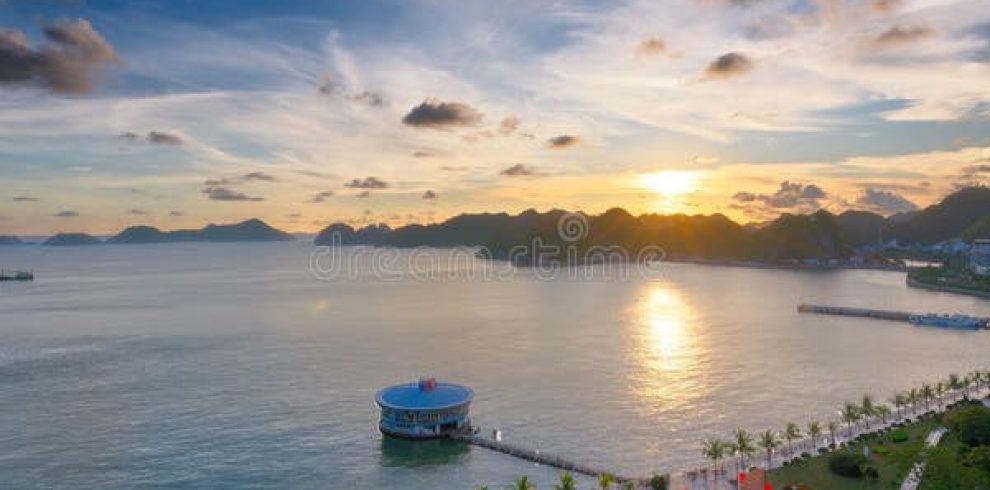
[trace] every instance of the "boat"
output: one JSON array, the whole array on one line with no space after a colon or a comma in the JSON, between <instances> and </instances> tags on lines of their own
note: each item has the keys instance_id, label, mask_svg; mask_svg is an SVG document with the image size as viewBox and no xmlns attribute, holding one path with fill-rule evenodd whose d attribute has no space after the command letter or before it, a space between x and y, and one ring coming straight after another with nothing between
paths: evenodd
<instances>
[{"instance_id":1,"label":"boat","mask_svg":"<svg viewBox=\"0 0 990 490\"><path fill-rule=\"evenodd\" d=\"M0 270L0 281L33 281L34 277L33 272L25 271L14 271Z\"/></svg>"},{"instance_id":2,"label":"boat","mask_svg":"<svg viewBox=\"0 0 990 490\"><path fill-rule=\"evenodd\" d=\"M910 315L907 320L913 324L919 326L927 326L954 329L975 330L987 327L987 319L958 314L951 315L930 313L921 315Z\"/></svg>"}]
</instances>

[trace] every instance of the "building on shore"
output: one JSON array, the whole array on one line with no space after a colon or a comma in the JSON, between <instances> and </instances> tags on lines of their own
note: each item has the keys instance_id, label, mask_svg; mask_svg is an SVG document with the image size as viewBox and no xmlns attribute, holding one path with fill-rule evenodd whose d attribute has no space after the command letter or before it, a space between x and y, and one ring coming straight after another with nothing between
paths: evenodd
<instances>
[{"instance_id":1,"label":"building on shore","mask_svg":"<svg viewBox=\"0 0 990 490\"><path fill-rule=\"evenodd\" d=\"M392 386L379 391L375 399L380 409L379 429L384 434L390 436L415 439L439 438L470 427L469 406L473 398L473 392L470 388L452 383L438 382L431 377L414 382Z\"/></svg>"},{"instance_id":2,"label":"building on shore","mask_svg":"<svg viewBox=\"0 0 990 490\"><path fill-rule=\"evenodd\" d=\"M970 251L970 268L973 273L979 275L990 275L990 239L977 239L973 241Z\"/></svg>"}]
</instances>

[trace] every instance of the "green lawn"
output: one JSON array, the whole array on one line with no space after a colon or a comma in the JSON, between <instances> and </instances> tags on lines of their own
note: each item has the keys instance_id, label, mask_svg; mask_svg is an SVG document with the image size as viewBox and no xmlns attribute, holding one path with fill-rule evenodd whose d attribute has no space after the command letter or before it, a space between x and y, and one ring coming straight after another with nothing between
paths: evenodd
<instances>
[{"instance_id":1,"label":"green lawn","mask_svg":"<svg viewBox=\"0 0 990 490\"><path fill-rule=\"evenodd\" d=\"M782 488L786 485L800 484L812 490L825 489L845 490L860 489L885 489L898 488L923 449L928 433L939 425L938 420L926 419L906 427L909 437L906 442L898 443L891 442L887 433L868 442L871 448L869 460L878 471L880 479L874 480L863 478L847 478L836 475L828 469L828 455L819 455L799 464L780 468L770 472L770 479L775 488ZM862 453L862 443L857 443L851 450Z\"/></svg>"}]
</instances>

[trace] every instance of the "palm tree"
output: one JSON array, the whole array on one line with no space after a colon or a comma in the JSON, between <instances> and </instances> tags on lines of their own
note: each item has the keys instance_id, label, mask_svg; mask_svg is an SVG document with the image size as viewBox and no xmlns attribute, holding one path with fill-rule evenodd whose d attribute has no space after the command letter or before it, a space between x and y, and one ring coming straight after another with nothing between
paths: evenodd
<instances>
[{"instance_id":1,"label":"palm tree","mask_svg":"<svg viewBox=\"0 0 990 490\"><path fill-rule=\"evenodd\" d=\"M576 490L576 484L575 480L573 476L570 472L565 471L560 477L560 483L554 486L554 490Z\"/></svg>"},{"instance_id":2,"label":"palm tree","mask_svg":"<svg viewBox=\"0 0 990 490\"><path fill-rule=\"evenodd\" d=\"M798 425L792 422L788 422L785 427L784 436L786 438L788 446L788 454L792 456L793 454L793 449L792 444L793 440L800 439L802 435L800 429Z\"/></svg>"},{"instance_id":3,"label":"palm tree","mask_svg":"<svg viewBox=\"0 0 990 490\"><path fill-rule=\"evenodd\" d=\"M944 384L943 390L947 389L952 392L955 392L961 389L962 382L958 374L952 373L948 377ZM953 393L953 401L955 398L955 393ZM938 383L941 385L944 383Z\"/></svg>"},{"instance_id":4,"label":"palm tree","mask_svg":"<svg viewBox=\"0 0 990 490\"><path fill-rule=\"evenodd\" d=\"M902 417L902 411L904 407L908 404L908 398L905 394L901 393L896 393L892 400L896 410L898 419Z\"/></svg>"},{"instance_id":5,"label":"palm tree","mask_svg":"<svg viewBox=\"0 0 990 490\"><path fill-rule=\"evenodd\" d=\"M911 405L912 413L917 413L917 404L921 401L921 397L919 392L917 388L912 388L908 394L908 400Z\"/></svg>"},{"instance_id":6,"label":"palm tree","mask_svg":"<svg viewBox=\"0 0 990 490\"><path fill-rule=\"evenodd\" d=\"M930 401L935 397L935 392L930 384L924 384L921 389L919 394L921 398L924 402L926 410L930 410Z\"/></svg>"},{"instance_id":7,"label":"palm tree","mask_svg":"<svg viewBox=\"0 0 990 490\"><path fill-rule=\"evenodd\" d=\"M887 419L892 413L891 409L886 405L880 405L874 408L876 415L880 417L883 425L886 425Z\"/></svg>"},{"instance_id":8,"label":"palm tree","mask_svg":"<svg viewBox=\"0 0 990 490\"><path fill-rule=\"evenodd\" d=\"M843 423L847 424L848 432L848 437L852 437L853 426L860 418L860 408L854 404L847 402L843 408L838 412Z\"/></svg>"},{"instance_id":9,"label":"palm tree","mask_svg":"<svg viewBox=\"0 0 990 490\"><path fill-rule=\"evenodd\" d=\"M767 458L767 470L769 471L772 466L772 452L783 444L779 436L775 431L767 430L761 433L758 441L758 445L766 450Z\"/></svg>"},{"instance_id":10,"label":"palm tree","mask_svg":"<svg viewBox=\"0 0 990 490\"><path fill-rule=\"evenodd\" d=\"M817 421L811 421L808 425L807 430L812 443L812 449L817 449L817 442L819 438L822 434L822 429L821 424Z\"/></svg>"},{"instance_id":11,"label":"palm tree","mask_svg":"<svg viewBox=\"0 0 990 490\"><path fill-rule=\"evenodd\" d=\"M525 474L517 479L513 486L513 490L535 490L535 485L530 481Z\"/></svg>"},{"instance_id":12,"label":"palm tree","mask_svg":"<svg viewBox=\"0 0 990 490\"><path fill-rule=\"evenodd\" d=\"M605 472L607 473L602 473L598 475L598 482L599 486L602 490L606 490L611 487L612 483L616 482L615 481L615 477L609 473Z\"/></svg>"},{"instance_id":13,"label":"palm tree","mask_svg":"<svg viewBox=\"0 0 990 490\"><path fill-rule=\"evenodd\" d=\"M827 428L829 432L832 446L836 446L836 433L839 428L839 424L834 420L829 420L827 424Z\"/></svg>"},{"instance_id":14,"label":"palm tree","mask_svg":"<svg viewBox=\"0 0 990 490\"><path fill-rule=\"evenodd\" d=\"M718 439L713 438L703 441L702 446L702 454L712 461L716 472L718 471L720 462L725 455L727 447L725 443Z\"/></svg>"},{"instance_id":15,"label":"palm tree","mask_svg":"<svg viewBox=\"0 0 990 490\"><path fill-rule=\"evenodd\" d=\"M943 397L947 390L947 387L945 383L940 380L935 386L935 391L938 405L942 405L943 401Z\"/></svg>"},{"instance_id":16,"label":"palm tree","mask_svg":"<svg viewBox=\"0 0 990 490\"><path fill-rule=\"evenodd\" d=\"M743 429L737 429L735 436L735 443L734 447L740 458L740 472L745 468L745 458L753 454L756 449L753 445L753 440L751 435Z\"/></svg>"},{"instance_id":17,"label":"palm tree","mask_svg":"<svg viewBox=\"0 0 990 490\"><path fill-rule=\"evenodd\" d=\"M860 408L859 413L860 411L861 416L865 421L866 429L869 430L870 428L870 418L876 416L875 408L876 408L870 395L864 394Z\"/></svg>"}]
</instances>

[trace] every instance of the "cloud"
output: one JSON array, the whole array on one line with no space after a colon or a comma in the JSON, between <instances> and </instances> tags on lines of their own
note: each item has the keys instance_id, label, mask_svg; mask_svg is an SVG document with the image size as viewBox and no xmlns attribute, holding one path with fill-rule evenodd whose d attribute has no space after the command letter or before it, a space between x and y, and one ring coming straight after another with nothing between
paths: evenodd
<instances>
[{"instance_id":1,"label":"cloud","mask_svg":"<svg viewBox=\"0 0 990 490\"><path fill-rule=\"evenodd\" d=\"M327 191L322 191L317 193L311 198L306 202L311 203L322 203L326 201L326 199L333 196L334 192L330 190L325 190Z\"/></svg>"},{"instance_id":2,"label":"cloud","mask_svg":"<svg viewBox=\"0 0 990 490\"><path fill-rule=\"evenodd\" d=\"M183 139L179 136L174 134L158 131L150 131L147 135L147 141L154 144L177 145L183 144Z\"/></svg>"},{"instance_id":3,"label":"cloud","mask_svg":"<svg viewBox=\"0 0 990 490\"><path fill-rule=\"evenodd\" d=\"M370 176L363 179L354 179L350 182L346 183L345 187L356 189L384 189L388 187L388 183L374 176Z\"/></svg>"},{"instance_id":4,"label":"cloud","mask_svg":"<svg viewBox=\"0 0 990 490\"><path fill-rule=\"evenodd\" d=\"M515 164L501 171L499 175L508 176L531 176L536 175L536 171L530 167L523 164Z\"/></svg>"},{"instance_id":5,"label":"cloud","mask_svg":"<svg viewBox=\"0 0 990 490\"><path fill-rule=\"evenodd\" d=\"M346 87L337 82L335 78L325 73L318 84L318 92L325 95L332 96L338 96L346 100L363 104L372 107L379 107L385 104L385 97L380 91L364 90L353 92L348 91Z\"/></svg>"},{"instance_id":6,"label":"cloud","mask_svg":"<svg viewBox=\"0 0 990 490\"><path fill-rule=\"evenodd\" d=\"M59 212L52 215L55 217L62 217L69 218L78 217L79 215L80 214L76 211L72 210L63 210Z\"/></svg>"},{"instance_id":7,"label":"cloud","mask_svg":"<svg viewBox=\"0 0 990 490\"><path fill-rule=\"evenodd\" d=\"M138 216L142 216L146 215L146 212L142 210L138 209L131 209L125 212L125 214L126 214Z\"/></svg>"},{"instance_id":8,"label":"cloud","mask_svg":"<svg viewBox=\"0 0 990 490\"><path fill-rule=\"evenodd\" d=\"M402 118L402 122L407 125L417 127L440 129L461 126L473 126L479 124L484 115L469 105L458 102L444 102L432 98L426 100L412 109Z\"/></svg>"},{"instance_id":9,"label":"cloud","mask_svg":"<svg viewBox=\"0 0 990 490\"><path fill-rule=\"evenodd\" d=\"M383 95L379 92L365 90L358 93L352 94L346 97L352 101L359 102L372 107L378 107L383 105L385 100Z\"/></svg>"},{"instance_id":10,"label":"cloud","mask_svg":"<svg viewBox=\"0 0 990 490\"><path fill-rule=\"evenodd\" d=\"M421 150L417 150L419 151L415 151L410 155L414 158L429 158L437 155L433 152L431 151Z\"/></svg>"},{"instance_id":11,"label":"cloud","mask_svg":"<svg viewBox=\"0 0 990 490\"><path fill-rule=\"evenodd\" d=\"M738 52L730 52L718 57L709 64L705 71L706 78L711 79L727 79L743 75L749 72L755 67L755 63L747 56Z\"/></svg>"},{"instance_id":12,"label":"cloud","mask_svg":"<svg viewBox=\"0 0 990 490\"><path fill-rule=\"evenodd\" d=\"M369 190L365 190L355 195L355 197L360 198L367 198L371 196L371 191Z\"/></svg>"},{"instance_id":13,"label":"cloud","mask_svg":"<svg viewBox=\"0 0 990 490\"><path fill-rule=\"evenodd\" d=\"M223 187L207 187L201 192L204 194L211 200L224 201L263 201L265 198L246 195L246 194Z\"/></svg>"},{"instance_id":14,"label":"cloud","mask_svg":"<svg viewBox=\"0 0 990 490\"><path fill-rule=\"evenodd\" d=\"M218 179L208 179L204 181L204 185L210 187L225 186L232 185L236 183L232 180L225 178Z\"/></svg>"},{"instance_id":15,"label":"cloud","mask_svg":"<svg viewBox=\"0 0 990 490\"><path fill-rule=\"evenodd\" d=\"M874 39L873 44L883 47L892 47L906 45L931 36L935 34L935 31L929 27L920 25L912 26L903 26L897 25L881 33Z\"/></svg>"},{"instance_id":16,"label":"cloud","mask_svg":"<svg viewBox=\"0 0 990 490\"><path fill-rule=\"evenodd\" d=\"M821 207L819 200L824 199L828 196L822 188L814 184L805 185L785 181L780 183L778 190L772 194L761 194L744 191L736 192L731 199L739 203L748 203L765 209L761 210L750 207L747 211L765 211L769 210L790 209L804 212L815 210Z\"/></svg>"},{"instance_id":17,"label":"cloud","mask_svg":"<svg viewBox=\"0 0 990 490\"><path fill-rule=\"evenodd\" d=\"M170 217L179 217L186 216L184 215L186 214L181 211L173 210L168 213L169 218Z\"/></svg>"},{"instance_id":18,"label":"cloud","mask_svg":"<svg viewBox=\"0 0 990 490\"><path fill-rule=\"evenodd\" d=\"M129 132L124 132L119 135L120 138L135 141L141 138L137 133L128 131Z\"/></svg>"},{"instance_id":19,"label":"cloud","mask_svg":"<svg viewBox=\"0 0 990 490\"><path fill-rule=\"evenodd\" d=\"M11 201L18 202L35 202L40 201L40 199L36 197L30 196L14 196Z\"/></svg>"},{"instance_id":20,"label":"cloud","mask_svg":"<svg viewBox=\"0 0 990 490\"><path fill-rule=\"evenodd\" d=\"M10 84L36 86L61 94L78 94L92 91L94 79L99 69L118 60L117 55L109 43L84 19L72 20L61 20L45 25L42 30L46 40L41 46L33 49L28 45L26 36L20 31L0 31L0 84Z\"/></svg>"},{"instance_id":21,"label":"cloud","mask_svg":"<svg viewBox=\"0 0 990 490\"><path fill-rule=\"evenodd\" d=\"M637 53L648 56L658 55L666 52L666 43L662 40L656 37L652 37L642 41L637 48Z\"/></svg>"},{"instance_id":22,"label":"cloud","mask_svg":"<svg viewBox=\"0 0 990 490\"><path fill-rule=\"evenodd\" d=\"M469 167L462 165L444 165L439 167L440 171L453 172L457 172L466 171Z\"/></svg>"},{"instance_id":23,"label":"cloud","mask_svg":"<svg viewBox=\"0 0 990 490\"><path fill-rule=\"evenodd\" d=\"M277 182L279 179L272 175L257 171L248 173L242 176L242 180L249 182L253 181L270 182Z\"/></svg>"},{"instance_id":24,"label":"cloud","mask_svg":"<svg viewBox=\"0 0 990 490\"><path fill-rule=\"evenodd\" d=\"M550 138L547 140L549 148L560 149L569 147L574 146L580 143L580 139L578 136L570 135L561 135Z\"/></svg>"},{"instance_id":25,"label":"cloud","mask_svg":"<svg viewBox=\"0 0 990 490\"><path fill-rule=\"evenodd\" d=\"M510 116L505 118L500 122L498 130L500 135L507 136L513 134L519 127L521 123L520 119L515 116Z\"/></svg>"},{"instance_id":26,"label":"cloud","mask_svg":"<svg viewBox=\"0 0 990 490\"><path fill-rule=\"evenodd\" d=\"M438 198L438 196L434 191L430 190L426 190L422 196L422 199L427 200L434 200Z\"/></svg>"},{"instance_id":27,"label":"cloud","mask_svg":"<svg viewBox=\"0 0 990 490\"><path fill-rule=\"evenodd\" d=\"M918 209L917 205L902 196L891 191L882 190L871 188L866 188L863 193L857 199L855 203L859 208L885 215L889 215L904 212L912 211Z\"/></svg>"},{"instance_id":28,"label":"cloud","mask_svg":"<svg viewBox=\"0 0 990 490\"><path fill-rule=\"evenodd\" d=\"M870 7L875 11L881 13L891 13L895 11L900 8L903 4L905 0L872 0L870 3Z\"/></svg>"}]
</instances>

